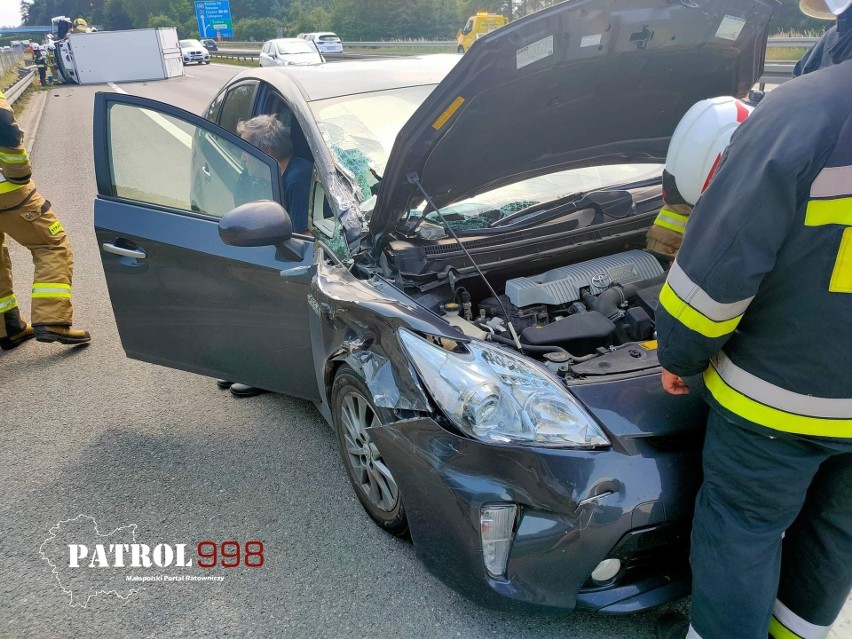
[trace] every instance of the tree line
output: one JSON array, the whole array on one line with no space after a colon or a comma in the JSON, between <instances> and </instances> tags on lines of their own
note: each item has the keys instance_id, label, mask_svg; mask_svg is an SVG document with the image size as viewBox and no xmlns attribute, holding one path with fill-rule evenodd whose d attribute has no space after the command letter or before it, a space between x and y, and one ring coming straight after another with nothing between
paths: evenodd
<instances>
[{"instance_id":1,"label":"tree line","mask_svg":"<svg viewBox=\"0 0 852 639\"><path fill-rule=\"evenodd\" d=\"M504 15L513 20L556 3L558 0L230 0L234 26L234 39L238 41L264 40L276 37L279 27L286 35L314 31L335 31L345 40L413 39L451 39L470 15L483 10ZM89 23L110 30L166 26L176 26L181 37L198 37L193 0L20 0L24 25L47 25L54 16L84 17ZM798 0L783 0L773 20L770 32L789 31L803 32L820 31L828 24L805 17L798 11Z\"/></svg>"}]
</instances>

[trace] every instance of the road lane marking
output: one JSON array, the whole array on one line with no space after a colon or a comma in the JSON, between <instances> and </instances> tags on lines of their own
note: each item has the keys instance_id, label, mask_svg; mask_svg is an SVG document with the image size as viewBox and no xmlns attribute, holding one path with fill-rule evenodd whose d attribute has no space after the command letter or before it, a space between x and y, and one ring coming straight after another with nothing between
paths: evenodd
<instances>
[{"instance_id":1,"label":"road lane marking","mask_svg":"<svg viewBox=\"0 0 852 639\"><path fill-rule=\"evenodd\" d=\"M141 112L147 116L186 147L191 149L193 140L192 136L179 128L158 113L145 109L141 109ZM127 95L128 93L114 83L107 83L114 91Z\"/></svg>"}]
</instances>

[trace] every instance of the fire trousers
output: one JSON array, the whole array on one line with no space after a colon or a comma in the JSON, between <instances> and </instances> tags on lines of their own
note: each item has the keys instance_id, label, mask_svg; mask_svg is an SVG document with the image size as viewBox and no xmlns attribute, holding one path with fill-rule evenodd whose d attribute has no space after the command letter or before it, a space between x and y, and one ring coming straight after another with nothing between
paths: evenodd
<instances>
[{"instance_id":1,"label":"fire trousers","mask_svg":"<svg viewBox=\"0 0 852 639\"><path fill-rule=\"evenodd\" d=\"M710 412L703 456L704 481L697 498L692 540L693 595L689 639L767 639L824 639L852 589L852 440L796 436L754 425L737 423L715 409Z\"/></svg>"},{"instance_id":2,"label":"fire trousers","mask_svg":"<svg viewBox=\"0 0 852 639\"><path fill-rule=\"evenodd\" d=\"M71 288L73 265L73 255L64 229L51 210L51 205L35 190L20 205L0 211L0 319L0 338L5 337L17 328L23 329L17 300L13 288L11 264L6 243L8 236L31 251L34 264L34 281L32 290L31 321L33 325L72 325Z\"/></svg>"}]
</instances>

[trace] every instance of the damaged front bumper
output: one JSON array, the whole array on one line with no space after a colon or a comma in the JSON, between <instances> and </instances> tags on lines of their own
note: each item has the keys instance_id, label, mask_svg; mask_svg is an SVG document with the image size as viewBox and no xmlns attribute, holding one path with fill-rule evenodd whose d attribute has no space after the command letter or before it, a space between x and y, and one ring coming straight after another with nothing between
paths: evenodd
<instances>
[{"instance_id":1,"label":"damaged front bumper","mask_svg":"<svg viewBox=\"0 0 852 639\"><path fill-rule=\"evenodd\" d=\"M577 607L609 613L628 613L659 605L689 593L688 539L694 496L701 478L692 470L700 461L700 448L670 450L647 447L641 455L620 450L586 451L486 444L459 436L429 418L415 418L372 429L371 435L398 483L417 552L431 572L456 589L484 605L568 609ZM515 504L519 507L504 575L494 579L484 568L479 516L483 505ZM617 559L618 573L599 583L592 579L592 572L606 559Z\"/></svg>"}]
</instances>

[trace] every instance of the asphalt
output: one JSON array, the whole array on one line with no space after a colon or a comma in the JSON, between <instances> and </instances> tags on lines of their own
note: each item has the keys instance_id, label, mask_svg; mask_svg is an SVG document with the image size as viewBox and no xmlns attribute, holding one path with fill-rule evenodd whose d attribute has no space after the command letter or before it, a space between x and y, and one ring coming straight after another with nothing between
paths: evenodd
<instances>
[{"instance_id":1,"label":"asphalt","mask_svg":"<svg viewBox=\"0 0 852 639\"><path fill-rule=\"evenodd\" d=\"M429 574L415 556L411 545L382 533L362 511L347 482L332 433L311 404L273 394L242 400L217 389L214 380L126 359L121 348L93 231L92 204L96 194L92 154L92 102L95 91L111 88L64 86L47 91L33 151L36 181L62 221L75 247L75 325L93 332L91 346L74 348L31 342L12 352L0 352L0 638L177 637L391 637L538 638L612 639L650 637L658 611L624 617L581 614L549 616L512 614L483 608L462 598ZM223 582L149 583L124 599L106 593L90 598L88 608L72 607L39 550L54 525L82 514L95 518L102 534L135 523L136 541L147 544L237 540L264 541L264 567L190 571L225 577ZM187 69L189 77L156 83L125 85L121 88L199 112L237 68L213 65ZM30 255L12 242L11 248L21 308L29 307ZM99 584L99 569L86 569L85 576L70 587L84 589ZM686 601L666 608L685 610Z\"/></svg>"}]
</instances>

